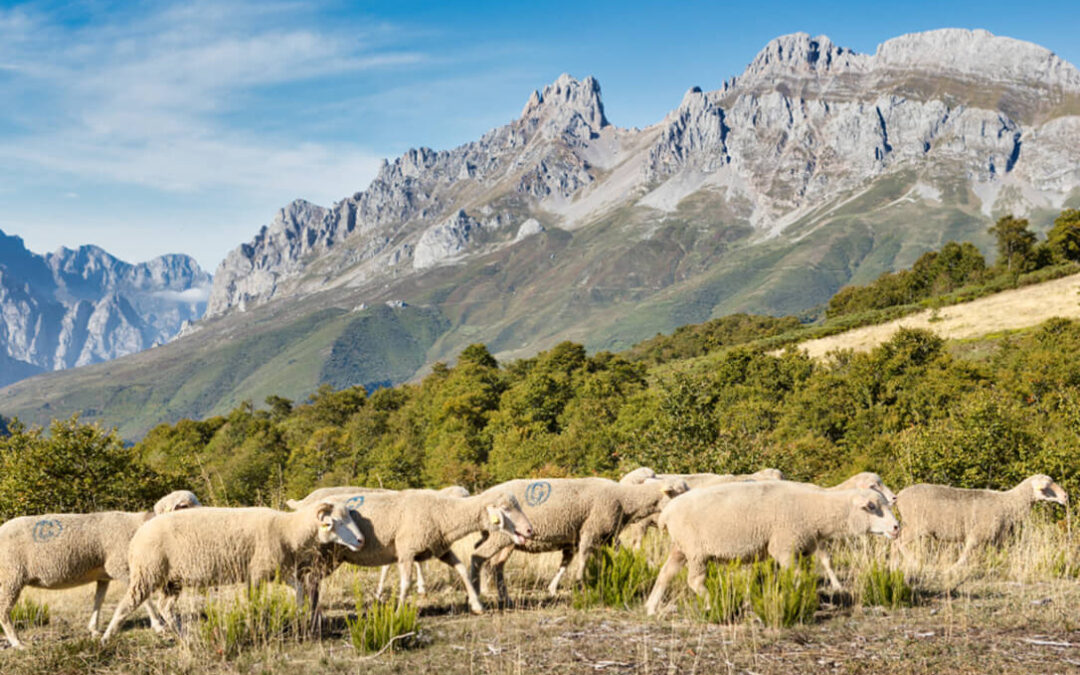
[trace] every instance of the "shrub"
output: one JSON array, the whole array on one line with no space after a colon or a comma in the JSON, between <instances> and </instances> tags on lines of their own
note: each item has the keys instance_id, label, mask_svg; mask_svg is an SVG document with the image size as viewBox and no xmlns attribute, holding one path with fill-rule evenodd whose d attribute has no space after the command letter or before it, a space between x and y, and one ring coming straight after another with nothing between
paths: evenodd
<instances>
[{"instance_id":1,"label":"shrub","mask_svg":"<svg viewBox=\"0 0 1080 675\"><path fill-rule=\"evenodd\" d=\"M356 598L357 618L346 620L351 644L361 653L379 652L389 645L391 650L407 649L419 646L418 633L418 611L415 605L408 603L398 605L396 601L376 602L369 606L365 611L361 603L362 595L358 588L353 590Z\"/></svg>"},{"instance_id":2,"label":"shrub","mask_svg":"<svg viewBox=\"0 0 1080 675\"><path fill-rule=\"evenodd\" d=\"M862 593L861 602L862 606L879 606L895 609L902 607L910 607L914 601L914 595L912 587L907 583L902 570L898 569L891 570L874 560L870 565L861 575L861 587Z\"/></svg>"},{"instance_id":3,"label":"shrub","mask_svg":"<svg viewBox=\"0 0 1080 675\"><path fill-rule=\"evenodd\" d=\"M810 623L818 607L817 578L812 569L810 559L799 558L798 564L786 568L780 568L772 561L759 562L754 564L748 592L750 604L754 612L766 626L776 628Z\"/></svg>"},{"instance_id":4,"label":"shrub","mask_svg":"<svg viewBox=\"0 0 1080 675\"><path fill-rule=\"evenodd\" d=\"M658 569L649 563L645 552L624 547L616 551L612 546L606 546L595 553L586 564L582 586L574 592L573 603L575 608L581 609L600 605L610 607L628 609L642 602L650 591L658 575Z\"/></svg>"},{"instance_id":5,"label":"shrub","mask_svg":"<svg viewBox=\"0 0 1080 675\"><path fill-rule=\"evenodd\" d=\"M750 579L750 570L735 561L720 565L709 564L705 582L707 604L698 600L698 614L701 619L714 623L731 623L743 615L748 594Z\"/></svg>"},{"instance_id":6,"label":"shrub","mask_svg":"<svg viewBox=\"0 0 1080 675\"><path fill-rule=\"evenodd\" d=\"M267 647L282 644L287 638L298 638L307 624L307 610L297 607L292 595L286 588L277 584L261 583L248 589L238 597L214 600L206 603L205 618L200 622L199 633L204 643L225 659L236 657L242 649L248 647Z\"/></svg>"},{"instance_id":7,"label":"shrub","mask_svg":"<svg viewBox=\"0 0 1080 675\"><path fill-rule=\"evenodd\" d=\"M38 603L29 598L23 598L12 609L10 618L15 625L20 628L27 627L35 627L48 625L50 621L50 610L48 605L44 603Z\"/></svg>"}]
</instances>

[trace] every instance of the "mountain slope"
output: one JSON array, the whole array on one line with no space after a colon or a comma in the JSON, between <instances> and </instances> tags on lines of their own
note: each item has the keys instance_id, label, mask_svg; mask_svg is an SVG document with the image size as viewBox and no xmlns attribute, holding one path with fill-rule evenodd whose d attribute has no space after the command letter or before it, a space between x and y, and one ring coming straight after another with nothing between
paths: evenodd
<instances>
[{"instance_id":1,"label":"mountain slope","mask_svg":"<svg viewBox=\"0 0 1080 675\"><path fill-rule=\"evenodd\" d=\"M91 245L74 250L63 248L43 256L28 251L20 238L0 233L0 383L7 384L46 370L59 370L100 362L139 351L172 339L184 323L202 316L211 279L190 257L181 255L162 256L136 266L126 263Z\"/></svg>"},{"instance_id":2,"label":"mountain slope","mask_svg":"<svg viewBox=\"0 0 1080 675\"><path fill-rule=\"evenodd\" d=\"M566 338L597 348L620 349L659 332L733 312L798 313L821 304L846 283L868 281L954 239L990 247L986 227L1003 212L1027 216L1041 230L1061 208L1080 204L1080 71L1041 47L979 31L943 30L894 38L866 56L801 33L769 42L742 74L710 92L693 87L665 120L644 129L618 129L607 120L597 81L563 76L528 100L519 118L473 142L448 151L414 150L384 165L369 187L327 208L299 201L287 206L253 240L231 252L216 273L206 315L180 340L144 355L86 371L35 379L0 392L0 410L40 420L59 411L88 410L135 436L157 421L224 411L230 402L277 393L302 397L323 380L339 386L403 381L438 360L452 359L469 342L485 342L499 358L526 356ZM88 404L101 388L134 384L153 405ZM227 374L202 374L225 353L233 355Z\"/></svg>"}]
</instances>

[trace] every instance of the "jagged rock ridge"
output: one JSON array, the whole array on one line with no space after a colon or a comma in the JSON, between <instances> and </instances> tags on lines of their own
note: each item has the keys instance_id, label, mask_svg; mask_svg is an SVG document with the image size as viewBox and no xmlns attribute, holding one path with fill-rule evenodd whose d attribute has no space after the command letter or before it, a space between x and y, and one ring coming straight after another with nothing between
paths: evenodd
<instances>
[{"instance_id":1,"label":"jagged rock ridge","mask_svg":"<svg viewBox=\"0 0 1080 675\"><path fill-rule=\"evenodd\" d=\"M83 246L74 250L66 248L41 256L26 249L21 238L0 233L0 351L5 357L0 368L0 382L10 383L35 372L64 369L108 360L172 340L184 322L197 320L204 312L211 279L188 255L166 255L135 265L120 261L96 246Z\"/></svg>"}]
</instances>

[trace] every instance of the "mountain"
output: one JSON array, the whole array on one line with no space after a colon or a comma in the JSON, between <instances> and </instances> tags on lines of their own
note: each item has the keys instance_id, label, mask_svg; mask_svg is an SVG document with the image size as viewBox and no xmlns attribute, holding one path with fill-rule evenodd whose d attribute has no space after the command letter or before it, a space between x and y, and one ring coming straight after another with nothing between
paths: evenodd
<instances>
[{"instance_id":1,"label":"mountain","mask_svg":"<svg viewBox=\"0 0 1080 675\"><path fill-rule=\"evenodd\" d=\"M167 342L177 334L184 323L198 319L203 314L212 279L187 255L165 255L135 266L119 260L96 246L83 246L74 250L63 248L43 256L27 251L21 238L0 233L0 383L8 384L45 371L66 369L109 360Z\"/></svg>"},{"instance_id":2,"label":"mountain","mask_svg":"<svg viewBox=\"0 0 1080 675\"><path fill-rule=\"evenodd\" d=\"M230 252L215 274L205 318L165 348L91 368L34 380L0 391L0 411L42 419L58 410L93 410L135 436L157 421L221 411L248 397L257 402L267 395L305 396L320 383L374 385L408 380L437 360L453 359L465 344L484 341L500 359L526 356L567 338L593 349L620 349L659 332L739 311L779 314L801 313L821 304L846 283L864 283L952 240L972 240L989 252L988 224L1005 212L1028 217L1043 229L1060 209L1080 204L1080 71L1040 46L978 31L946 29L885 41L874 54L858 54L822 38L797 33L770 41L742 73L709 92L694 86L662 121L641 130L609 123L596 79L563 76L528 99L519 118L453 150L414 149L383 165L369 187L326 208L299 200L285 207L251 241ZM108 405L113 390L124 404Z\"/></svg>"}]
</instances>

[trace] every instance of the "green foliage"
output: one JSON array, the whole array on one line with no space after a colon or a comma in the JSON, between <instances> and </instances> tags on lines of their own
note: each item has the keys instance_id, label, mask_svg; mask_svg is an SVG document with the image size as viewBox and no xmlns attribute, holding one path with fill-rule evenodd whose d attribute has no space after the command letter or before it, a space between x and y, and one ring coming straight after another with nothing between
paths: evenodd
<instances>
[{"instance_id":1,"label":"green foliage","mask_svg":"<svg viewBox=\"0 0 1080 675\"><path fill-rule=\"evenodd\" d=\"M244 649L253 648L279 647L288 639L299 639L307 623L306 609L297 607L293 594L280 584L261 583L247 589L238 597L213 600L206 603L203 617L199 624L199 634L204 644L211 650L225 659L233 659Z\"/></svg>"},{"instance_id":2,"label":"green foliage","mask_svg":"<svg viewBox=\"0 0 1080 675\"><path fill-rule=\"evenodd\" d=\"M914 593L912 587L907 583L903 571L899 569L890 569L875 560L871 562L870 566L861 571L861 605L866 606L880 606L895 610L901 607L911 607L914 601Z\"/></svg>"},{"instance_id":3,"label":"green foliage","mask_svg":"<svg viewBox=\"0 0 1080 675\"><path fill-rule=\"evenodd\" d=\"M800 558L797 564L783 569L771 561L758 562L754 564L748 590L749 603L760 620L768 627L779 628L812 622L819 603L817 592L817 576L814 572L809 558Z\"/></svg>"},{"instance_id":4,"label":"green foliage","mask_svg":"<svg viewBox=\"0 0 1080 675\"><path fill-rule=\"evenodd\" d=\"M724 348L782 334L799 328L801 324L796 317L774 317L743 314L735 314L718 318L704 323L678 327L671 336L660 335L640 343L626 352L627 358L633 361L643 361L653 366L676 360L700 356Z\"/></svg>"},{"instance_id":5,"label":"green foliage","mask_svg":"<svg viewBox=\"0 0 1080 675\"><path fill-rule=\"evenodd\" d=\"M44 603L39 603L29 598L24 597L12 608L10 616L11 620L17 628L27 628L44 626L49 624L50 620L50 610L48 605Z\"/></svg>"},{"instance_id":6,"label":"green foliage","mask_svg":"<svg viewBox=\"0 0 1080 675\"><path fill-rule=\"evenodd\" d=\"M1054 224L1047 235L1047 245L1052 254L1055 262L1069 261L1074 262L1080 262L1080 210L1070 209L1064 211L1055 219Z\"/></svg>"},{"instance_id":7,"label":"green foliage","mask_svg":"<svg viewBox=\"0 0 1080 675\"><path fill-rule=\"evenodd\" d=\"M0 438L0 515L5 519L20 515L53 512L88 512L102 510L144 510L177 485L144 465L137 452L126 446L114 431L107 431L96 425L82 424L74 418L54 421L47 436L40 428L26 428L17 422L11 423L8 436Z\"/></svg>"},{"instance_id":8,"label":"green foliage","mask_svg":"<svg viewBox=\"0 0 1080 675\"><path fill-rule=\"evenodd\" d=\"M998 257L995 265L1011 274L1016 274L1028 271L1034 267L1035 260L1034 253L1036 234L1029 229L1029 222L1025 219L1018 219L1010 215L1001 218L987 231L996 237Z\"/></svg>"},{"instance_id":9,"label":"green foliage","mask_svg":"<svg viewBox=\"0 0 1080 675\"><path fill-rule=\"evenodd\" d=\"M649 593L658 575L658 569L650 563L644 550L622 547L617 550L611 546L606 546L595 552L587 562L581 587L575 590L573 598L574 607L580 609L598 606L629 609L641 603Z\"/></svg>"},{"instance_id":10,"label":"green foliage","mask_svg":"<svg viewBox=\"0 0 1080 675\"><path fill-rule=\"evenodd\" d=\"M739 619L745 612L753 568L742 565L736 560L721 564L709 564L705 578L706 597L705 602L695 599L700 618L711 623L731 623Z\"/></svg>"},{"instance_id":11,"label":"green foliage","mask_svg":"<svg viewBox=\"0 0 1080 675\"><path fill-rule=\"evenodd\" d=\"M357 599L356 607L357 617L347 619L350 642L360 653L371 653L378 652L389 645L391 650L403 650L419 646L418 634L419 626L417 606L407 603L399 605L395 601L375 602L365 609L361 603L362 593L356 588L353 593Z\"/></svg>"}]
</instances>

